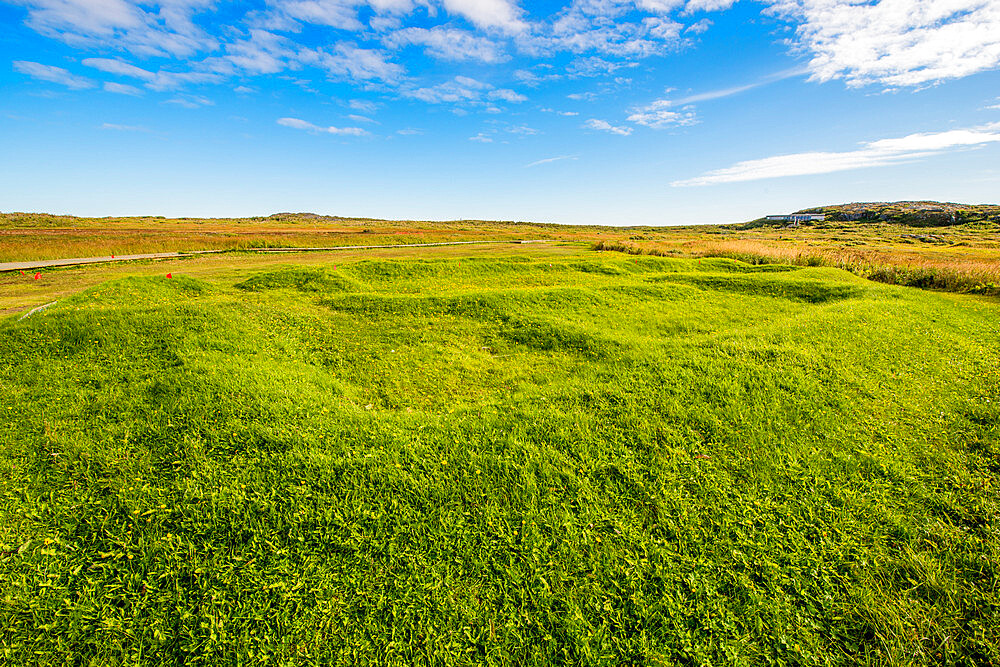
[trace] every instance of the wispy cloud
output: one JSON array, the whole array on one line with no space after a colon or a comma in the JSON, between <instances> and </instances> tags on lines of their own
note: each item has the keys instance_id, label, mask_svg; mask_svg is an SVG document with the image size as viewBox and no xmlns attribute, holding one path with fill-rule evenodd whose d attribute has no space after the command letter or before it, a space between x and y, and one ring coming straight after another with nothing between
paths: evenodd
<instances>
[{"instance_id":1,"label":"wispy cloud","mask_svg":"<svg viewBox=\"0 0 1000 667\"><path fill-rule=\"evenodd\" d=\"M111 123L102 123L101 129L117 131L132 132L140 132L147 133L152 131L144 126L127 125Z\"/></svg>"},{"instance_id":2,"label":"wispy cloud","mask_svg":"<svg viewBox=\"0 0 1000 667\"><path fill-rule=\"evenodd\" d=\"M405 73L405 68L391 60L391 55L383 50L362 48L346 43L339 43L330 51L307 52L302 55L303 64L313 64L327 71L332 77L362 81L380 81L392 83L400 81Z\"/></svg>"},{"instance_id":3,"label":"wispy cloud","mask_svg":"<svg viewBox=\"0 0 1000 667\"><path fill-rule=\"evenodd\" d=\"M207 106L213 106L215 103L211 100L203 96L183 94L171 99L165 101L166 104L171 104L183 107L189 109L195 109Z\"/></svg>"},{"instance_id":4,"label":"wispy cloud","mask_svg":"<svg viewBox=\"0 0 1000 667\"><path fill-rule=\"evenodd\" d=\"M528 97L515 91L508 89L497 89L490 91L487 95L487 97L492 100L500 100L512 103L519 103L527 101Z\"/></svg>"},{"instance_id":5,"label":"wispy cloud","mask_svg":"<svg viewBox=\"0 0 1000 667\"><path fill-rule=\"evenodd\" d=\"M217 47L217 41L203 31L193 20L195 15L212 8L216 3L211 0L175 0L157 3L140 3L121 0L17 0L16 4L25 5L28 11L27 24L40 33L73 45L88 47L105 47L110 43L143 56L172 57L188 57L200 51L209 51Z\"/></svg>"},{"instance_id":6,"label":"wispy cloud","mask_svg":"<svg viewBox=\"0 0 1000 667\"><path fill-rule=\"evenodd\" d=\"M105 91L120 94L124 94L134 96L140 96L143 94L143 90L134 86L112 82L106 82L102 85Z\"/></svg>"},{"instance_id":7,"label":"wispy cloud","mask_svg":"<svg viewBox=\"0 0 1000 667\"><path fill-rule=\"evenodd\" d=\"M358 127L346 127L340 128L332 126L322 127L301 119L287 117L276 120L277 124L294 129L303 130L316 133L326 133L335 135L350 136L362 136L368 134L366 130Z\"/></svg>"},{"instance_id":8,"label":"wispy cloud","mask_svg":"<svg viewBox=\"0 0 1000 667\"><path fill-rule=\"evenodd\" d=\"M498 89L488 83L466 76L457 76L452 79L430 87L421 87L403 88L401 92L404 96L434 104L448 103L462 105L486 105L488 111L499 112L496 107L488 104L488 102L500 102L519 103L527 101L528 97L509 89Z\"/></svg>"},{"instance_id":9,"label":"wispy cloud","mask_svg":"<svg viewBox=\"0 0 1000 667\"><path fill-rule=\"evenodd\" d=\"M808 70L804 68L792 68L769 75L751 83L691 94L682 97L658 99L646 105L633 108L628 118L630 122L656 129L695 124L698 120L694 110L687 108L695 104L729 97L786 79L807 74Z\"/></svg>"},{"instance_id":10,"label":"wispy cloud","mask_svg":"<svg viewBox=\"0 0 1000 667\"><path fill-rule=\"evenodd\" d=\"M92 88L96 85L94 81L85 77L75 75L63 68L43 64L35 62L21 60L12 62L14 70L38 80L59 84L75 90L80 90Z\"/></svg>"},{"instance_id":11,"label":"wispy cloud","mask_svg":"<svg viewBox=\"0 0 1000 667\"><path fill-rule=\"evenodd\" d=\"M145 83L146 88L160 92L177 89L189 84L216 83L223 80L223 76L217 72L201 71L180 72L160 70L155 72L138 67L130 63L118 59L98 58L87 58L82 60L82 64L103 72L140 80Z\"/></svg>"},{"instance_id":12,"label":"wispy cloud","mask_svg":"<svg viewBox=\"0 0 1000 667\"><path fill-rule=\"evenodd\" d=\"M347 106L354 110L369 114L374 114L378 107L376 103L369 100L357 99L348 100Z\"/></svg>"},{"instance_id":13,"label":"wispy cloud","mask_svg":"<svg viewBox=\"0 0 1000 667\"><path fill-rule=\"evenodd\" d=\"M920 133L892 139L885 139L866 143L856 150L840 152L810 152L781 155L740 162L728 167L710 171L699 177L671 182L674 187L699 186L793 176L822 174L855 169L899 164L957 149L975 147L1000 141L1000 126L987 126L982 128L955 130L933 133Z\"/></svg>"},{"instance_id":14,"label":"wispy cloud","mask_svg":"<svg viewBox=\"0 0 1000 667\"><path fill-rule=\"evenodd\" d=\"M622 136L628 136L633 132L632 128L625 126L615 126L604 120L600 119L590 119L584 124L584 128L608 132Z\"/></svg>"},{"instance_id":15,"label":"wispy cloud","mask_svg":"<svg viewBox=\"0 0 1000 667\"><path fill-rule=\"evenodd\" d=\"M423 45L428 54L440 59L451 60L475 60L487 63L498 63L509 59L500 44L489 38L472 34L467 31L452 28L436 27L432 28L410 27L396 30L388 34L383 41L388 47L397 48L409 45Z\"/></svg>"},{"instance_id":16,"label":"wispy cloud","mask_svg":"<svg viewBox=\"0 0 1000 667\"><path fill-rule=\"evenodd\" d=\"M546 107L539 110L546 113L552 113L563 116L571 117L579 115L579 112L571 111L564 111Z\"/></svg>"},{"instance_id":17,"label":"wispy cloud","mask_svg":"<svg viewBox=\"0 0 1000 667\"><path fill-rule=\"evenodd\" d=\"M541 165L564 160L574 160L578 159L578 156L557 156L559 157L554 157L542 159L525 165L525 168L529 168Z\"/></svg>"},{"instance_id":18,"label":"wispy cloud","mask_svg":"<svg viewBox=\"0 0 1000 667\"><path fill-rule=\"evenodd\" d=\"M760 81L748 84L741 85L694 94L668 101L673 105L680 106L729 97L735 95L757 88L771 81Z\"/></svg>"}]
</instances>

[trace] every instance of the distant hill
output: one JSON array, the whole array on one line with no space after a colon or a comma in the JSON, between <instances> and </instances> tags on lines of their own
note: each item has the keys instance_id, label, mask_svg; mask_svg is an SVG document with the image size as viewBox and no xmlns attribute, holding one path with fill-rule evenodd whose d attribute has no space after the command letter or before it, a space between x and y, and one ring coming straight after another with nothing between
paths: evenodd
<instances>
[{"instance_id":1,"label":"distant hill","mask_svg":"<svg viewBox=\"0 0 1000 667\"><path fill-rule=\"evenodd\" d=\"M798 213L825 213L828 220L837 221L886 222L920 227L933 226L947 226L981 222L1000 223L1000 205L992 204L979 204L975 205L946 202L924 201L902 201L898 202L881 202L853 203L815 207L798 211Z\"/></svg>"}]
</instances>

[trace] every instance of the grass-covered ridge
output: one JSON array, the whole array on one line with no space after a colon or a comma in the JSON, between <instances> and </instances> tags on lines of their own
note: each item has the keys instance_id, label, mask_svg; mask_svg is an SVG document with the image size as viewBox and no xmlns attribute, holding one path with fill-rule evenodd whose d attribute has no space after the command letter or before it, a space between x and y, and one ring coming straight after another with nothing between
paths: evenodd
<instances>
[{"instance_id":1,"label":"grass-covered ridge","mask_svg":"<svg viewBox=\"0 0 1000 667\"><path fill-rule=\"evenodd\" d=\"M0 660L9 663L249 664L273 663L757 665L988 664L1000 661L997 581L1000 552L996 482L1000 412L1000 308L994 300L878 285L828 267L752 266L727 259L682 259L589 252L585 255L365 261L338 265L273 267L236 278L136 277L107 281L20 321L12 316L0 323L0 464L10 473L0 477Z\"/></svg>"}]
</instances>

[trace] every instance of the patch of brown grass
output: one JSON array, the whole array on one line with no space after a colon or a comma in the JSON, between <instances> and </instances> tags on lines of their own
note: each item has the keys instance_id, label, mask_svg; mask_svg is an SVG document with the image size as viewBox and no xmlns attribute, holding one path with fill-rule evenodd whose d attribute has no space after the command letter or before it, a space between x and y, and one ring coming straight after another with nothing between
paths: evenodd
<instances>
[{"instance_id":1,"label":"patch of brown grass","mask_svg":"<svg viewBox=\"0 0 1000 667\"><path fill-rule=\"evenodd\" d=\"M798 243L785 243L756 239L735 239L715 240L699 238L672 243L661 241L646 243L599 243L592 246L596 250L612 250L634 254L669 255L683 254L696 257L725 257L752 264L779 263L803 266L822 266L839 268L871 280L891 284L1000 296L1000 253L973 247L948 248L947 254L932 247L923 252L895 249L891 247L865 249L854 247L824 246L816 247Z\"/></svg>"}]
</instances>

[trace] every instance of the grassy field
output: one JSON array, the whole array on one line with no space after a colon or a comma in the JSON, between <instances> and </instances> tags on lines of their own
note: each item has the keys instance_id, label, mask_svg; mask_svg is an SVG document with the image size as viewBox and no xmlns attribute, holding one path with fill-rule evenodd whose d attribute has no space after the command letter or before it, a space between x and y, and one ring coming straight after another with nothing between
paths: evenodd
<instances>
[{"instance_id":1,"label":"grassy field","mask_svg":"<svg viewBox=\"0 0 1000 667\"><path fill-rule=\"evenodd\" d=\"M621 238L621 232L611 228L510 222L470 221L395 221L317 216L312 214L278 214L266 217L236 219L102 218L87 218L38 214L0 213L0 262L201 250L241 250L257 248L354 246L460 241L508 241L530 239L592 240L602 238Z\"/></svg>"},{"instance_id":2,"label":"grassy field","mask_svg":"<svg viewBox=\"0 0 1000 667\"><path fill-rule=\"evenodd\" d=\"M0 262L198 250L243 250L256 248L353 246L458 241L507 241L533 239L556 241L584 241L613 250L682 257L726 257L752 263L779 263L840 268L869 279L892 284L1000 296L1000 206L962 206L929 202L905 202L894 204L857 204L814 208L831 216L828 220L791 229L759 220L743 224L665 227L579 226L509 222L459 221L392 221L318 216L311 214L277 214L266 217L235 219L93 218L15 213L0 214ZM609 220L610 225L629 225L629 220ZM920 212L923 205L945 212Z\"/></svg>"},{"instance_id":3,"label":"grassy field","mask_svg":"<svg viewBox=\"0 0 1000 667\"><path fill-rule=\"evenodd\" d=\"M593 252L586 243L270 257L239 254L46 272L38 282L14 274L0 277L0 307L12 310L59 299L43 312L0 320L0 505L0 661L12 664L217 664L987 665L1000 663L1000 524L996 479L1000 458L1000 303L992 298L876 284L836 268Z\"/></svg>"}]
</instances>

